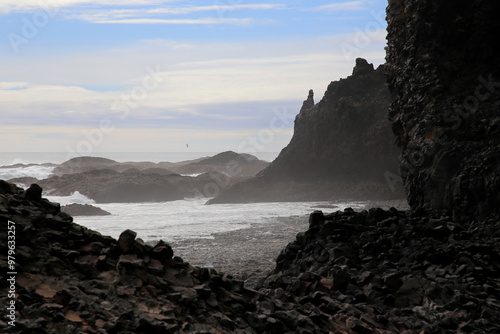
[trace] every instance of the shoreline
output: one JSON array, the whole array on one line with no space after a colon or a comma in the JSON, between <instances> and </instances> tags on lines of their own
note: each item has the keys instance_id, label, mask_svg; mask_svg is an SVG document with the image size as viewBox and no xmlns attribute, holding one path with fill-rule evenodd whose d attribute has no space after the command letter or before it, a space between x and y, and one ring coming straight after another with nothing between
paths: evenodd
<instances>
[{"instance_id":1,"label":"shoreline","mask_svg":"<svg viewBox=\"0 0 500 334\"><path fill-rule=\"evenodd\" d=\"M307 231L309 227L309 214L298 216L282 217L277 220L266 224L258 223L252 223L250 227L236 230L212 234L213 238L194 238L168 242L174 250L174 256L178 256L193 266L212 268L219 272L230 274L235 278L243 280L248 287L254 287L260 279L265 277L276 265L276 259L282 250L291 242L295 240L297 234ZM402 201L388 201L368 202L365 208L378 207L386 209L394 206L399 210L407 210L407 204ZM339 210L334 203L330 205L318 206L310 211L322 210L326 213L335 212Z\"/></svg>"},{"instance_id":2,"label":"shoreline","mask_svg":"<svg viewBox=\"0 0 500 334\"><path fill-rule=\"evenodd\" d=\"M253 286L270 271L274 268L276 259L283 248L290 242L294 240L297 233L306 231L308 227L308 215L280 218L279 221L265 224L253 223L249 228L213 234L213 238L195 238L169 242L174 251L174 255L180 257L193 266L212 268L219 272L230 274L234 277L245 281L247 286Z\"/></svg>"}]
</instances>

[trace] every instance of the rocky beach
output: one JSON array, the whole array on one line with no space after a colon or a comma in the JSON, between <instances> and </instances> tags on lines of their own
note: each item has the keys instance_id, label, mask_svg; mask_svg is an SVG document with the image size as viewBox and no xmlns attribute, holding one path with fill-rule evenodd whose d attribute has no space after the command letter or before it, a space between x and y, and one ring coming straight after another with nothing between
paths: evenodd
<instances>
[{"instance_id":1,"label":"rocky beach","mask_svg":"<svg viewBox=\"0 0 500 334\"><path fill-rule=\"evenodd\" d=\"M400 153L400 178L407 195L409 208L377 205L361 210L324 208L292 221L274 223L272 235L255 238L250 229L215 235L212 249L205 239L169 245L163 241L145 243L142 236L127 228L115 239L74 223L70 215L61 211L60 205L43 199L41 185L33 184L23 188L0 179L0 269L8 277L0 282L0 332L45 334L66 333L298 333L500 333L500 193L498 148L500 144L499 110L500 106L498 43L500 4L492 0L453 1L407 0L390 2L387 10L388 34L387 63L376 71L364 59L358 59L352 77L332 84L322 102L315 104L311 92L296 120L296 130L304 118L320 127L327 126L324 105L351 105L354 99L338 93L342 86L366 75L387 78L388 88L387 112L377 125L389 118ZM268 168L261 164L241 183L228 184L221 194L230 194L240 187L253 192L273 169L281 173L285 159L301 159L290 152L304 152L319 180L330 171L339 176L333 165L324 164L339 142L310 140L306 134L297 134L291 145ZM58 181L69 178L84 186L88 177L106 178L113 187L124 171L109 170L84 170L52 178ZM145 172L149 184L164 180L158 189L170 187L174 182L157 173ZM198 160L188 171L208 172ZM376 155L364 157L363 166L380 158ZM183 197L182 187L175 185L175 196ZM349 168L351 161L342 160L339 169ZM132 180L142 178L140 171L134 170ZM242 257L242 245L251 249ZM276 257L269 261L269 254L278 251ZM300 174L294 165L289 171ZM192 257L192 265L182 257ZM364 185L374 185L372 178ZM315 149L306 150L313 142Z\"/></svg>"},{"instance_id":2,"label":"rocky beach","mask_svg":"<svg viewBox=\"0 0 500 334\"><path fill-rule=\"evenodd\" d=\"M240 260L240 267L259 269L263 275L252 281L253 288L246 286L244 273L220 272L208 267L194 267L176 255L175 249L161 241L153 246L147 245L131 230L124 231L116 241L73 223L70 216L60 212L59 205L41 198L41 189L34 185L25 191L2 181L0 213L3 226L16 226L16 273L15 327L9 327L8 313L0 323L2 330L17 333L62 333L72 331L91 333L183 333L214 333L219 332L244 333L305 333L416 332L462 333L494 332L500 329L498 325L500 264L498 221L494 217L485 221L459 221L439 213L420 215L392 208L388 210L374 208L357 213L350 209L327 215L318 210L309 217L307 231L298 233L294 241L288 244L279 255L272 271L265 274L266 263L254 264ZM256 243L257 250L246 259L268 251ZM9 305L8 294L1 297L3 307ZM9 272L7 259L2 262L2 271ZM223 253L214 252L215 257L224 257ZM234 270L236 266L228 264L226 269ZM2 289L10 288L5 280ZM4 227L2 237L8 236Z\"/></svg>"}]
</instances>

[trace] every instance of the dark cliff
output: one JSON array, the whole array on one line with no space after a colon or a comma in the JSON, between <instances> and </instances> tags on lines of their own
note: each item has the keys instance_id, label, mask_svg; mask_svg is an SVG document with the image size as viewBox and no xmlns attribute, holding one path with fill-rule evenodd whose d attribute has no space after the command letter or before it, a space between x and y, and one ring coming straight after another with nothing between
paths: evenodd
<instances>
[{"instance_id":1,"label":"dark cliff","mask_svg":"<svg viewBox=\"0 0 500 334\"><path fill-rule=\"evenodd\" d=\"M498 211L500 200L500 70L499 54L500 3L494 0L442 1L425 1L390 1L387 18L389 26L388 30L387 67L388 81L395 98L390 113L393 130L403 151L401 174L404 180L410 206L414 209L454 210L457 215L468 214L485 216Z\"/></svg>"},{"instance_id":2,"label":"dark cliff","mask_svg":"<svg viewBox=\"0 0 500 334\"><path fill-rule=\"evenodd\" d=\"M241 202L350 199L373 199L402 197L401 189L392 187L386 181L387 172L397 172L397 157L399 153L394 141L387 118L387 114L391 99L386 83L383 65L376 69L364 59L357 59L353 74L347 78L332 82L319 103L315 104L312 90L295 120L294 136L288 146L282 150L278 158L254 178L230 187L209 203Z\"/></svg>"}]
</instances>

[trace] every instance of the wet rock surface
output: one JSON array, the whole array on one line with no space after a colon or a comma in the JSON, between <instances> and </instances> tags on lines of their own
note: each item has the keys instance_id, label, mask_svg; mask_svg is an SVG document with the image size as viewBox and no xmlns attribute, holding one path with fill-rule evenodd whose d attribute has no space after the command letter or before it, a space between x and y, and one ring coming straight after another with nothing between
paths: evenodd
<instances>
[{"instance_id":1,"label":"wet rock surface","mask_svg":"<svg viewBox=\"0 0 500 334\"><path fill-rule=\"evenodd\" d=\"M110 215L112 214L98 207L93 206L88 204L78 204L74 203L72 204L63 206L61 209L64 212L74 217L77 216L103 216Z\"/></svg>"},{"instance_id":2,"label":"wet rock surface","mask_svg":"<svg viewBox=\"0 0 500 334\"><path fill-rule=\"evenodd\" d=\"M287 245L277 258L275 269L263 278L255 289L247 288L242 280L210 268L195 267L182 260L169 245L161 241L154 245L146 245L134 231L126 230L116 240L72 223L71 216L60 212L60 206L38 197L38 186L25 191L5 182L0 182L1 253L0 268L7 273L6 243L7 221L16 223L16 328L11 328L5 315L0 320L0 330L21 333L325 333L401 332L470 333L496 332L500 330L500 223L498 219L468 222L458 221L445 214L423 216L393 209L372 209L360 212L348 209L327 215L318 210L310 215L308 231L297 234L295 241ZM2 280L0 302L3 309L8 305L7 282Z\"/></svg>"}]
</instances>

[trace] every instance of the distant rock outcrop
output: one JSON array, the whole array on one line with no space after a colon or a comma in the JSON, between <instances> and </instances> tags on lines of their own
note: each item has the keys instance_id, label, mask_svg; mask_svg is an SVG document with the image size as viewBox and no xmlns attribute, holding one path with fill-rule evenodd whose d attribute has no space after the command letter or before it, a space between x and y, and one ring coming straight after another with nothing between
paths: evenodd
<instances>
[{"instance_id":1,"label":"distant rock outcrop","mask_svg":"<svg viewBox=\"0 0 500 334\"><path fill-rule=\"evenodd\" d=\"M269 163L259 159L252 155L246 154L239 154L231 151L227 151L205 159L184 165L173 167L170 169L173 171L180 174L199 174L213 172L222 173L230 177L252 177L269 165Z\"/></svg>"},{"instance_id":2,"label":"distant rock outcrop","mask_svg":"<svg viewBox=\"0 0 500 334\"><path fill-rule=\"evenodd\" d=\"M110 215L112 214L98 207L93 206L88 204L81 204L73 203L75 204L66 205L61 208L61 211L66 213L74 217L77 216L105 216Z\"/></svg>"},{"instance_id":3,"label":"distant rock outcrop","mask_svg":"<svg viewBox=\"0 0 500 334\"><path fill-rule=\"evenodd\" d=\"M54 176L38 182L50 195L57 196L69 196L76 191L94 200L98 203L121 203L144 202L160 202L184 199L184 195L175 184L170 181L169 176L164 176L156 174L144 174L120 173L112 170L100 169L96 169L85 172L72 174L65 174L61 176Z\"/></svg>"},{"instance_id":4,"label":"distant rock outcrop","mask_svg":"<svg viewBox=\"0 0 500 334\"><path fill-rule=\"evenodd\" d=\"M94 157L85 156L73 158L61 164L54 169L53 174L57 175L72 174L84 172L97 169L110 169L114 166L118 165L119 163L113 160L99 157Z\"/></svg>"},{"instance_id":5,"label":"distant rock outcrop","mask_svg":"<svg viewBox=\"0 0 500 334\"><path fill-rule=\"evenodd\" d=\"M493 0L449 1L413 0L408 1L390 1L387 13L388 24L387 72L389 85L395 96L390 113L394 132L403 151L401 172L408 194L409 203L413 209L453 210L459 215L466 212L472 216L485 216L499 211L500 195L500 35L500 2Z\"/></svg>"},{"instance_id":6,"label":"distant rock outcrop","mask_svg":"<svg viewBox=\"0 0 500 334\"><path fill-rule=\"evenodd\" d=\"M294 201L348 199L404 198L401 183L387 182L387 176L397 173L397 159L399 152L395 144L387 114L391 99L386 83L383 65L376 69L364 59L357 59L352 76L331 83L321 101L315 105L312 89L295 120L294 136L288 146L282 150L278 158L254 178L230 187L209 203L276 201Z\"/></svg>"},{"instance_id":7,"label":"distant rock outcrop","mask_svg":"<svg viewBox=\"0 0 500 334\"><path fill-rule=\"evenodd\" d=\"M164 162L156 163L144 161L145 162L118 162L110 159L86 156L73 158L59 165L54 169L53 174L60 176L67 174L74 174L97 170L107 169L119 172L134 173L167 175L174 174L201 174L209 172L217 172L224 173L232 177L248 177L253 176L269 165L268 162L260 160L253 155L245 154L239 154L231 151L227 151L214 156L179 162Z\"/></svg>"},{"instance_id":8,"label":"distant rock outcrop","mask_svg":"<svg viewBox=\"0 0 500 334\"><path fill-rule=\"evenodd\" d=\"M188 197L212 197L215 193L235 183L240 182L256 174L270 164L258 159L254 156L246 154L238 154L234 152L224 152L211 157L175 163L131 162L120 163L109 159L90 157L73 158L63 163L56 168L53 176L43 180L27 177L12 179L13 182L27 186L34 183L40 184L45 190L47 194L54 196L68 196L76 191L94 200L98 203L155 202L178 200ZM178 174L196 175L196 177L184 176Z\"/></svg>"}]
</instances>

